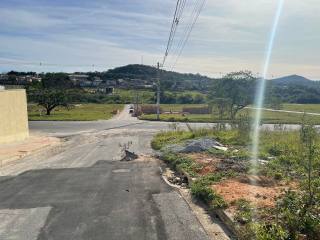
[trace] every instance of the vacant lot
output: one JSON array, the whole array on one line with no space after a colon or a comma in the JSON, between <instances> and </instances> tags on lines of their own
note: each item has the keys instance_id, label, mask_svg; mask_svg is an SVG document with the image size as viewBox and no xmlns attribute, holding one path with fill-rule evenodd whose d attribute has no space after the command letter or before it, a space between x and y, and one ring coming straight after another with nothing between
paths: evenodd
<instances>
[{"instance_id":1,"label":"vacant lot","mask_svg":"<svg viewBox=\"0 0 320 240\"><path fill-rule=\"evenodd\" d=\"M320 161L318 153L320 148L320 137L316 130L313 126L304 125L301 131L262 131L258 157L258 161L252 161L250 149L251 139L245 128L235 128L231 130L203 129L184 131L177 130L158 133L152 141L152 148L162 151L161 158L174 170L183 172L194 178L189 187L193 196L215 210L225 211L233 222L234 230L239 239L255 239L259 240L274 239L319 239L320 233L320 191L319 179ZM211 138L227 147L226 151L218 150L212 145L200 150L199 144L187 151L181 150L191 142L203 142L207 138Z\"/></svg>"},{"instance_id":2,"label":"vacant lot","mask_svg":"<svg viewBox=\"0 0 320 240\"><path fill-rule=\"evenodd\" d=\"M110 119L113 115L117 113L117 110L121 111L123 109L123 105L119 104L77 104L68 109L62 107L58 107L52 112L50 116L45 115L44 108L36 105L29 105L28 110L29 120L34 121L41 121L39 120L46 121L86 121L103 120Z\"/></svg>"},{"instance_id":3,"label":"vacant lot","mask_svg":"<svg viewBox=\"0 0 320 240\"><path fill-rule=\"evenodd\" d=\"M162 122L163 121L173 121L182 122L186 121L193 122L217 122L221 121L217 114L176 114L162 114L160 118ZM267 111L263 111L263 123L273 123L277 124L281 123L294 124L301 123L302 118L303 114L296 113L276 112ZM282 110L297 111L301 112L320 113L320 104L307 104L303 105L297 104L284 104ZM169 104L167 105L161 105L162 110L166 112L170 111L175 112L182 111L183 107L201 107L206 106L202 104L198 105ZM308 115L308 120L315 124L320 124L320 116L316 116ZM244 109L238 113L238 117L242 114L248 114L253 117L255 111L251 109ZM139 119L148 120L156 120L156 115L142 115ZM222 121L229 121L226 119Z\"/></svg>"}]
</instances>

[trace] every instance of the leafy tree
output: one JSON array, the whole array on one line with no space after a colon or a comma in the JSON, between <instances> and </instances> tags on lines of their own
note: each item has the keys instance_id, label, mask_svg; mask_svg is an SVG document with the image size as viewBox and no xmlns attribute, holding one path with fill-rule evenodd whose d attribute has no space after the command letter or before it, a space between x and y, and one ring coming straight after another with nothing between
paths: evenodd
<instances>
[{"instance_id":1,"label":"leafy tree","mask_svg":"<svg viewBox=\"0 0 320 240\"><path fill-rule=\"evenodd\" d=\"M50 115L53 109L59 106L69 107L69 99L65 91L57 90L43 90L39 92L36 97L38 104L38 105L43 106L46 110L46 115Z\"/></svg>"},{"instance_id":2,"label":"leafy tree","mask_svg":"<svg viewBox=\"0 0 320 240\"><path fill-rule=\"evenodd\" d=\"M17 84L16 75L14 75L10 74L9 76L8 74L8 82L13 85Z\"/></svg>"},{"instance_id":3,"label":"leafy tree","mask_svg":"<svg viewBox=\"0 0 320 240\"><path fill-rule=\"evenodd\" d=\"M200 104L205 103L205 97L201 94L195 94L194 96L193 103L196 104Z\"/></svg>"},{"instance_id":4,"label":"leafy tree","mask_svg":"<svg viewBox=\"0 0 320 240\"><path fill-rule=\"evenodd\" d=\"M67 73L46 73L42 78L42 82L43 88L48 89L52 88L59 89L69 89L74 87L74 86Z\"/></svg>"},{"instance_id":5,"label":"leafy tree","mask_svg":"<svg viewBox=\"0 0 320 240\"><path fill-rule=\"evenodd\" d=\"M214 82L212 91L209 97L213 100L219 98L228 100L230 104L229 107L229 111L231 120L234 120L238 111L244 108L253 102L254 95L256 82L256 78L252 74L251 72L245 71L235 72L228 74L221 79L217 80Z\"/></svg>"},{"instance_id":6,"label":"leafy tree","mask_svg":"<svg viewBox=\"0 0 320 240\"><path fill-rule=\"evenodd\" d=\"M193 102L193 98L191 94L187 93L183 94L182 94L178 96L177 102L180 104L192 104Z\"/></svg>"},{"instance_id":7,"label":"leafy tree","mask_svg":"<svg viewBox=\"0 0 320 240\"><path fill-rule=\"evenodd\" d=\"M216 98L209 104L218 114L220 120L222 120L223 119L228 108L230 108L230 103L229 99L220 98Z\"/></svg>"}]
</instances>

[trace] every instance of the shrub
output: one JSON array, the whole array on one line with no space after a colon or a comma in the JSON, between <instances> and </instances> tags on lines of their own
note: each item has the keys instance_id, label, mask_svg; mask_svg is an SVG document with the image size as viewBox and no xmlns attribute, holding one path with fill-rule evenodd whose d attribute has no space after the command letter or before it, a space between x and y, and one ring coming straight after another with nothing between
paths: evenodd
<instances>
[{"instance_id":1,"label":"shrub","mask_svg":"<svg viewBox=\"0 0 320 240\"><path fill-rule=\"evenodd\" d=\"M246 224L252 222L253 215L252 214L252 208L250 204L251 203L244 199L238 199L235 203L237 209L236 213L234 217L235 221L241 224Z\"/></svg>"},{"instance_id":2,"label":"shrub","mask_svg":"<svg viewBox=\"0 0 320 240\"><path fill-rule=\"evenodd\" d=\"M206 181L202 181L201 179L192 183L191 187L191 191L192 195L205 203L209 205L210 208L215 209L223 209L227 207L227 204L221 196L214 192L214 190L210 187L211 186L206 184Z\"/></svg>"},{"instance_id":3,"label":"shrub","mask_svg":"<svg viewBox=\"0 0 320 240\"><path fill-rule=\"evenodd\" d=\"M191 159L187 157L180 154L170 153L172 152L168 152L163 154L162 159L170 164L174 169L178 169L178 168L185 171L193 177L197 176L197 171L199 171L201 167L200 165L195 162Z\"/></svg>"}]
</instances>

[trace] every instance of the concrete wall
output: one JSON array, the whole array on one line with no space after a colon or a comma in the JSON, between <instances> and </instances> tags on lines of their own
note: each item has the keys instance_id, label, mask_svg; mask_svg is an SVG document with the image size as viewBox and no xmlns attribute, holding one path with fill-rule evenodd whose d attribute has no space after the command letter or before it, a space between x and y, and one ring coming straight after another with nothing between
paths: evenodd
<instances>
[{"instance_id":1,"label":"concrete wall","mask_svg":"<svg viewBox=\"0 0 320 240\"><path fill-rule=\"evenodd\" d=\"M28 121L27 108L26 93L24 89L22 90L8 90L0 91L0 143L7 143L24 140L29 137Z\"/></svg>"}]
</instances>

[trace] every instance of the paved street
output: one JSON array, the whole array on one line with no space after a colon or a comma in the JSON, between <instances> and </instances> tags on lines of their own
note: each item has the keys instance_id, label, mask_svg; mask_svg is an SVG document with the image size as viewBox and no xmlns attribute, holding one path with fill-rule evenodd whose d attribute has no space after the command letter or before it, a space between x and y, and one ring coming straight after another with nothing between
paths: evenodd
<instances>
[{"instance_id":1,"label":"paved street","mask_svg":"<svg viewBox=\"0 0 320 240\"><path fill-rule=\"evenodd\" d=\"M154 134L162 130L168 129L169 123L139 121L128 116L128 105L121 114L113 119L106 121L80 122L30 122L30 132L51 136L60 137L66 141L63 145L35 155L31 155L13 164L3 166L0 170L0 239L7 240L13 239L18 240L55 239L59 240L118 239L208 239L207 235L183 198L160 178L160 162L147 156L153 153L149 144ZM131 150L143 156L142 160L127 162L121 162L121 145L132 142ZM196 124L192 127L209 127L213 124ZM180 124L180 128L185 128L185 124ZM269 129L274 125L267 125Z\"/></svg>"},{"instance_id":2,"label":"paved street","mask_svg":"<svg viewBox=\"0 0 320 240\"><path fill-rule=\"evenodd\" d=\"M30 130L60 136L65 136L68 140L62 147L28 157L16 163L2 167L0 173L0 239L6 240L15 239L29 240L54 239L61 240L118 239L209 239L203 228L182 197L161 179L160 174L159 162L146 156L152 152L150 148L150 141L154 133L169 124L149 124L135 120L116 120L78 123L74 122L63 123L55 122L30 122ZM131 141L133 143L131 149L145 157L136 161L128 162L120 162L121 149L119 145Z\"/></svg>"}]
</instances>

